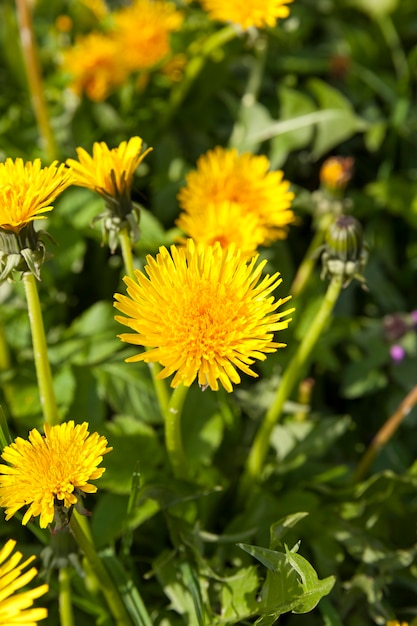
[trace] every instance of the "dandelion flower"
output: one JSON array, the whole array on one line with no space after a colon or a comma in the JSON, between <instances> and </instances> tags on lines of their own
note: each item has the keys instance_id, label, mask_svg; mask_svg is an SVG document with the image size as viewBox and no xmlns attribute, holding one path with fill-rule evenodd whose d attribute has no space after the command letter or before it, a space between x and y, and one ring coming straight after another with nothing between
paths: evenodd
<instances>
[{"instance_id":1,"label":"dandelion flower","mask_svg":"<svg viewBox=\"0 0 417 626\"><path fill-rule=\"evenodd\" d=\"M256 215L249 213L242 215L241 205L233 202L223 202L218 204L208 203L201 212L182 213L177 221L178 227L196 242L212 245L218 241L224 249L234 245L246 256L251 256L264 241L264 229L260 224ZM184 242L184 238L180 238L180 242Z\"/></svg>"},{"instance_id":2,"label":"dandelion flower","mask_svg":"<svg viewBox=\"0 0 417 626\"><path fill-rule=\"evenodd\" d=\"M177 11L174 4L160 0L136 0L133 4L114 13L114 35L123 45L125 62L132 71L148 69L167 57L171 50L170 39L171 32L176 31L180 28L183 18L181 13Z\"/></svg>"},{"instance_id":3,"label":"dandelion flower","mask_svg":"<svg viewBox=\"0 0 417 626\"><path fill-rule=\"evenodd\" d=\"M60 193L72 183L72 179L69 170L62 164L58 166L55 160L50 166L42 168L40 159L25 163L20 157L14 161L8 157L4 163L0 163L0 229L17 233L30 222L39 219L46 219L45 213L53 209L52 203Z\"/></svg>"},{"instance_id":4,"label":"dandelion flower","mask_svg":"<svg viewBox=\"0 0 417 626\"><path fill-rule=\"evenodd\" d=\"M289 189L289 182L283 180L283 173L279 171L269 171L269 162L266 156L256 156L250 153L239 155L236 149L226 149L217 147L198 158L197 168L186 176L186 186L181 189L178 196L179 203L185 214L180 215L178 224L188 236L198 242L207 240L204 236L204 222L221 224L219 242L223 239L222 230L226 236L228 245L233 242L232 232L236 230L236 220L244 220L250 215L261 230L262 236L254 230L254 239L248 247L256 248L260 243L266 245L277 239L285 237L287 226L295 220L294 215L290 208L294 195ZM240 234L235 243L240 246ZM218 214L214 216L208 214L214 211Z\"/></svg>"},{"instance_id":5,"label":"dandelion flower","mask_svg":"<svg viewBox=\"0 0 417 626\"><path fill-rule=\"evenodd\" d=\"M66 49L63 54L62 69L71 76L71 89L79 96L84 92L91 101L100 102L105 100L112 91L123 83L127 78L129 71L124 62L124 51L119 40L109 35L97 32L93 32L83 37L80 37L72 47Z\"/></svg>"},{"instance_id":6,"label":"dandelion flower","mask_svg":"<svg viewBox=\"0 0 417 626\"><path fill-rule=\"evenodd\" d=\"M71 159L67 159L67 165L72 169L76 185L88 188L100 194L106 199L110 196L117 199L123 197L130 196L134 173L140 163L151 150L150 147L142 153L142 139L137 136L123 142L116 148L111 149L103 142L95 142L93 146L93 153L91 157L82 147L77 148L78 161Z\"/></svg>"},{"instance_id":7,"label":"dandelion flower","mask_svg":"<svg viewBox=\"0 0 417 626\"><path fill-rule=\"evenodd\" d=\"M34 600L45 594L48 590L48 585L44 584L32 589L16 592L26 586L38 575L35 566L24 572L25 568L35 559L34 555L21 563L22 555L19 551L12 554L16 545L16 540L9 539L0 551L0 624L7 626L36 626L37 622L47 617L47 610L43 608L31 608Z\"/></svg>"},{"instance_id":8,"label":"dandelion flower","mask_svg":"<svg viewBox=\"0 0 417 626\"><path fill-rule=\"evenodd\" d=\"M256 359L261 360L284 345L273 341L274 332L287 328L290 319L281 320L292 311L277 313L277 309L289 299L288 297L275 301L271 293L282 282L278 274L261 276L266 260L257 265L257 256L248 262L232 246L225 250L217 242L213 247L188 240L186 246L171 246L171 256L165 247L161 247L155 260L150 254L147 258L146 275L136 269L136 281L126 276L127 295L115 294L115 307L125 315L116 317L117 321L127 326L134 332L120 335L122 341L146 347L147 351L128 358L128 362L159 362L164 368L157 376L163 378L175 374L171 383L172 388L182 384L189 387L197 376L200 386L218 390L218 380L228 392L232 392L232 383L240 383L238 369L251 376L258 376L250 367Z\"/></svg>"},{"instance_id":9,"label":"dandelion flower","mask_svg":"<svg viewBox=\"0 0 417 626\"><path fill-rule=\"evenodd\" d=\"M10 519L21 507L28 505L22 521L23 526L33 517L40 515L40 527L45 528L53 521L55 504L69 508L76 504L82 493L95 493L98 488L87 481L99 479L106 469L96 467L101 463L103 455L112 450L107 445L106 438L95 433L89 435L87 422L75 425L73 420L59 425L51 426L45 423L45 437L34 428L29 434L29 441L19 437L3 451L2 458L10 465L0 464L0 506L6 508L6 520Z\"/></svg>"},{"instance_id":10,"label":"dandelion flower","mask_svg":"<svg viewBox=\"0 0 417 626\"><path fill-rule=\"evenodd\" d=\"M288 17L289 13L289 9L286 5L293 1L291 0L246 0L243 2L240 0L229 0L226 2L223 0L200 0L203 7L208 13L211 18L222 22L231 22L240 25L243 29L247 29L251 27L262 28L266 26L274 27L277 20Z\"/></svg>"}]
</instances>

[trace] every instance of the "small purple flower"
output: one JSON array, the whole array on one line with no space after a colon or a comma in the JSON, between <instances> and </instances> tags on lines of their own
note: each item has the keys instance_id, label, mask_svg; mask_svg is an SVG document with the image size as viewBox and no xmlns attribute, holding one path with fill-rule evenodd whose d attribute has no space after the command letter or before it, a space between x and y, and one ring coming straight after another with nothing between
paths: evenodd
<instances>
[{"instance_id":1,"label":"small purple flower","mask_svg":"<svg viewBox=\"0 0 417 626\"><path fill-rule=\"evenodd\" d=\"M401 345L395 344L390 347L390 355L393 362L397 363L401 362L404 358L406 353L404 349Z\"/></svg>"},{"instance_id":2,"label":"small purple flower","mask_svg":"<svg viewBox=\"0 0 417 626\"><path fill-rule=\"evenodd\" d=\"M414 311L411 311L410 315L413 327L416 328L417 328L417 310L412 310Z\"/></svg>"}]
</instances>

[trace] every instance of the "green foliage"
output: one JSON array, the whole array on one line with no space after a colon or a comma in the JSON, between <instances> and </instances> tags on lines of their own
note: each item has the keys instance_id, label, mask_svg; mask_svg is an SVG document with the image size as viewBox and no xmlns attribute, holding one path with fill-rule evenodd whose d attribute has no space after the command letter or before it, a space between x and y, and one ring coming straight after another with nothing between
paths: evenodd
<instances>
[{"instance_id":1,"label":"green foliage","mask_svg":"<svg viewBox=\"0 0 417 626\"><path fill-rule=\"evenodd\" d=\"M137 169L132 198L140 208L140 240L133 245L136 269L143 270L148 255L177 242L178 192L200 155L218 145L266 155L273 169L281 168L294 189L296 221L285 238L259 251L270 274L278 270L284 279L277 298L292 292L292 282L306 254L313 268L305 287L294 299L293 323L277 338L288 346L255 365L259 380L244 376L232 395L192 386L184 404L181 426L189 479L174 478L166 452L163 416L148 364L124 362L142 349L120 342L121 326L114 320L113 293L125 293L123 258L119 249L112 255L103 244L97 216L105 209L101 196L74 186L64 192L42 225L52 236L39 288L60 419L84 422L107 438L114 451L106 455L97 493L86 496L92 538L135 626L219 626L235 624L265 626L358 626L383 625L392 618L411 623L417 614L416 524L417 514L416 410L413 402L403 412L400 426L381 444L371 465L359 477L354 473L376 434L416 385L417 357L416 284L417 260L416 104L417 18L414 0L293 0L289 18L268 29L239 32L206 50L206 41L223 27L209 19L198 2L175 2L184 14L183 28L172 37L173 53L186 56L180 80L172 80L159 68L132 76L101 103L73 95L59 65L64 48L84 33L106 28L83 3L39 0L32 9L46 99L61 161L74 156L78 145L90 151L93 141L105 141L112 147L137 134L154 150ZM239 494L241 476L257 431L274 399L286 368L317 316L327 286L320 279L319 254L308 249L330 204L355 216L362 223L370 255L364 272L367 290L354 283L341 293L331 319L297 380L311 382L306 398L298 386L286 400L281 420L274 426L259 480L242 500ZM2 447L43 424L24 289L17 275L15 282L0 285L0 442ZM14 2L6 0L0 5L0 157L49 160L36 123L21 53ZM115 623L84 562L70 571L76 626ZM320 183L320 167L332 155L354 158L354 175L346 190L330 200ZM49 533L40 532L35 521L23 529L17 516L2 525L2 538L15 537L25 555L41 553L40 541L49 542ZM59 586L55 570L51 575L46 626L58 624ZM71 32L60 32L56 19L68 12L74 24ZM202 65L187 84L187 67L197 58ZM405 351L400 363L391 356L393 346Z\"/></svg>"}]
</instances>

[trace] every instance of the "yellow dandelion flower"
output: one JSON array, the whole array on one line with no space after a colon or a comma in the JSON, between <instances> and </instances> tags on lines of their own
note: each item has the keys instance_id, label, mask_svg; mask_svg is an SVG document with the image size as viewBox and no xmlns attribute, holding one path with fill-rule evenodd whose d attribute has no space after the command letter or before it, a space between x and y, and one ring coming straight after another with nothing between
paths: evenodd
<instances>
[{"instance_id":1,"label":"yellow dandelion flower","mask_svg":"<svg viewBox=\"0 0 417 626\"><path fill-rule=\"evenodd\" d=\"M149 148L142 153L143 140L137 136L123 142L116 148L111 149L103 142L95 142L93 146L93 153L91 157L82 147L77 148L78 161L71 159L67 159L66 163L72 170L76 185L88 188L100 194L105 198L109 196L116 198L130 196L134 173L144 158L153 148Z\"/></svg>"},{"instance_id":2,"label":"yellow dandelion flower","mask_svg":"<svg viewBox=\"0 0 417 626\"><path fill-rule=\"evenodd\" d=\"M62 69L71 76L71 89L78 95L85 93L89 99L98 102L105 100L108 95L125 81L129 73L124 61L124 49L120 47L120 42L111 36L101 33L93 32L78 39L73 47L66 49L63 54Z\"/></svg>"},{"instance_id":3,"label":"yellow dandelion flower","mask_svg":"<svg viewBox=\"0 0 417 626\"><path fill-rule=\"evenodd\" d=\"M397 620L390 620L386 622L386 626L409 626L408 623L409 622L401 622L401 623Z\"/></svg>"},{"instance_id":4,"label":"yellow dandelion flower","mask_svg":"<svg viewBox=\"0 0 417 626\"><path fill-rule=\"evenodd\" d=\"M238 369L251 376L258 376L249 366L257 359L261 360L285 344L273 342L273 332L287 328L290 319L281 320L291 312L276 313L277 309L289 299L289 296L275 301L271 293L281 282L278 273L261 277L266 261L257 264L257 256L248 263L235 248L223 249L218 242L213 246L197 245L190 239L184 247L171 246L171 256L165 247L161 247L155 260L150 254L147 258L146 275L136 269L136 281L126 276L127 295L115 294L115 307L126 316L115 316L117 321L129 327L135 333L119 335L122 341L149 348L146 352L127 358L128 362L159 362L164 368L157 376L162 379L175 373L171 384L172 388L182 384L189 387L197 376L200 386L218 390L218 380L228 392L232 392L232 383L240 383Z\"/></svg>"},{"instance_id":5,"label":"yellow dandelion flower","mask_svg":"<svg viewBox=\"0 0 417 626\"><path fill-rule=\"evenodd\" d=\"M203 7L208 13L211 19L223 22L231 22L240 25L243 29L247 29L251 27L262 28L266 26L274 27L277 20L288 17L289 13L289 9L286 5L293 1L291 0L246 0L243 2L240 0L229 0L226 2L223 0L200 0Z\"/></svg>"},{"instance_id":6,"label":"yellow dandelion flower","mask_svg":"<svg viewBox=\"0 0 417 626\"><path fill-rule=\"evenodd\" d=\"M25 568L35 559L34 555L21 563L23 556L19 551L12 554L16 545L16 540L9 539L0 551L0 624L7 626L35 626L41 620L47 618L47 610L43 608L31 608L34 600L45 594L48 590L48 585L44 584L32 589L16 592L26 586L38 575L35 566L24 572Z\"/></svg>"},{"instance_id":7,"label":"yellow dandelion flower","mask_svg":"<svg viewBox=\"0 0 417 626\"><path fill-rule=\"evenodd\" d=\"M218 241L223 248L234 246L239 249L244 256L251 256L264 241L264 229L260 224L256 215L249 213L242 215L241 205L233 202L223 202L218 204L208 203L201 212L182 213L176 223L180 229L196 242L212 245ZM180 242L184 243L185 239L179 238Z\"/></svg>"},{"instance_id":8,"label":"yellow dandelion flower","mask_svg":"<svg viewBox=\"0 0 417 626\"><path fill-rule=\"evenodd\" d=\"M47 167L42 168L40 159L25 163L19 158L14 161L8 157L4 163L0 163L0 229L17 233L28 223L38 219L46 219L44 213L52 210L52 203L60 193L72 183L72 178L68 169L62 164L58 166L56 161Z\"/></svg>"},{"instance_id":9,"label":"yellow dandelion flower","mask_svg":"<svg viewBox=\"0 0 417 626\"><path fill-rule=\"evenodd\" d=\"M114 34L123 46L123 53L126 63L131 71L147 69L162 61L170 52L170 34L180 28L183 18L182 14L177 11L174 4L163 0L136 0L132 5L114 13Z\"/></svg>"},{"instance_id":10,"label":"yellow dandelion flower","mask_svg":"<svg viewBox=\"0 0 417 626\"><path fill-rule=\"evenodd\" d=\"M285 237L286 227L294 221L295 217L290 208L294 195L289 189L290 183L283 180L283 173L279 171L269 171L269 161L266 156L256 156L250 153L239 155L236 149L226 149L218 147L199 157L196 169L186 176L186 186L181 189L178 195L180 206L187 215L192 216L192 220L187 219L181 215L179 219L179 224L189 237L197 239L200 228L186 231L185 227L192 221L200 223L206 220L211 221L216 218L208 215L213 209L220 213L229 202L240 209L242 220L248 215L254 216L262 232L262 240L256 244L268 244L277 239ZM222 215L218 219L226 222L226 216Z\"/></svg>"},{"instance_id":11,"label":"yellow dandelion flower","mask_svg":"<svg viewBox=\"0 0 417 626\"><path fill-rule=\"evenodd\" d=\"M10 519L21 507L28 505L22 521L23 526L33 517L40 515L40 528L46 528L54 519L55 504L69 508L77 503L82 493L95 493L98 488L87 481L100 478L106 469L96 467L101 463L103 455L112 450L107 445L107 440L96 433L89 435L87 422L75 425L73 420L59 425L51 426L45 423L45 437L34 428L29 434L29 441L19 437L11 444L3 449L2 458L10 465L0 464L0 505L6 509L6 520Z\"/></svg>"}]
</instances>

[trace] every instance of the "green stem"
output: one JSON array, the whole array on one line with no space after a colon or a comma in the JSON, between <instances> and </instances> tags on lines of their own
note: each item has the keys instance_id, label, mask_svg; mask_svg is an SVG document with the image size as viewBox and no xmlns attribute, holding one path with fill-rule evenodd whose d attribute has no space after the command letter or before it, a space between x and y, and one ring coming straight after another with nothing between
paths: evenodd
<instances>
[{"instance_id":1,"label":"green stem","mask_svg":"<svg viewBox=\"0 0 417 626\"><path fill-rule=\"evenodd\" d=\"M355 482L360 482L364 477L373 463L377 455L386 444L396 431L404 419L410 412L417 403L417 384L409 393L401 403L397 409L382 426L372 441L359 463L354 478Z\"/></svg>"},{"instance_id":2,"label":"green stem","mask_svg":"<svg viewBox=\"0 0 417 626\"><path fill-rule=\"evenodd\" d=\"M289 397L297 382L303 374L307 360L316 344L328 321L341 290L344 277L337 276L332 278L318 312L316 316L284 373L276 393L275 398L268 410L254 441L248 457L240 488L240 496L246 496L249 491L260 478L262 469L268 450L270 437L275 426L281 415L284 404Z\"/></svg>"},{"instance_id":3,"label":"green stem","mask_svg":"<svg viewBox=\"0 0 417 626\"><path fill-rule=\"evenodd\" d=\"M166 413L169 401L169 396L166 384L164 380L158 379L158 375L161 370L160 366L156 363L150 363L149 367L151 374L155 391L162 416ZM131 240L129 234L128 229L124 227L119 233L119 238L126 274L133 280L135 280L135 271L132 250Z\"/></svg>"},{"instance_id":4,"label":"green stem","mask_svg":"<svg viewBox=\"0 0 417 626\"><path fill-rule=\"evenodd\" d=\"M51 126L44 95L45 91L42 82L41 71L33 28L31 12L29 6L28 0L16 0L16 5L19 25L20 37L30 93L31 93L32 103L38 127L49 160L52 161L56 159L57 151L54 135Z\"/></svg>"},{"instance_id":5,"label":"green stem","mask_svg":"<svg viewBox=\"0 0 417 626\"><path fill-rule=\"evenodd\" d=\"M45 422L51 425L58 424L59 420L58 412L53 385L52 376L49 362L42 314L35 277L30 272L26 272L23 276L23 281L25 289L31 329L35 364L40 396L41 404L44 416Z\"/></svg>"},{"instance_id":6,"label":"green stem","mask_svg":"<svg viewBox=\"0 0 417 626\"><path fill-rule=\"evenodd\" d=\"M72 514L70 524L71 530L80 548L99 582L100 588L106 600L111 613L115 620L117 626L132 626L132 622L117 589L114 585L112 580L103 563L98 555L92 542L87 536L83 530L77 518L77 514Z\"/></svg>"},{"instance_id":7,"label":"green stem","mask_svg":"<svg viewBox=\"0 0 417 626\"><path fill-rule=\"evenodd\" d=\"M62 567L59 572L59 604L60 626L74 626L74 620L71 597L70 572L69 567Z\"/></svg>"},{"instance_id":8,"label":"green stem","mask_svg":"<svg viewBox=\"0 0 417 626\"><path fill-rule=\"evenodd\" d=\"M294 298L298 297L304 289L311 275L316 264L317 258L316 252L323 243L327 229L335 218L333 213L328 213L321 219L318 227L299 267L295 276L291 287L289 291Z\"/></svg>"},{"instance_id":9,"label":"green stem","mask_svg":"<svg viewBox=\"0 0 417 626\"><path fill-rule=\"evenodd\" d=\"M220 30L216 31L206 39L199 50L194 52L194 54L188 63L182 80L171 93L169 120L173 114L184 100L192 84L200 73L208 56L215 50L234 38L237 33L236 28L232 25L228 25Z\"/></svg>"},{"instance_id":10,"label":"green stem","mask_svg":"<svg viewBox=\"0 0 417 626\"><path fill-rule=\"evenodd\" d=\"M131 242L128 230L127 228L123 228L123 229L119 231L119 240L121 248L124 265L126 273L131 279L135 280L135 273Z\"/></svg>"},{"instance_id":11,"label":"green stem","mask_svg":"<svg viewBox=\"0 0 417 626\"><path fill-rule=\"evenodd\" d=\"M188 474L188 470L183 447L181 429L181 416L183 407L189 388L181 384L173 392L167 409L164 414L165 420L165 439L167 452L176 478L186 478Z\"/></svg>"}]
</instances>

